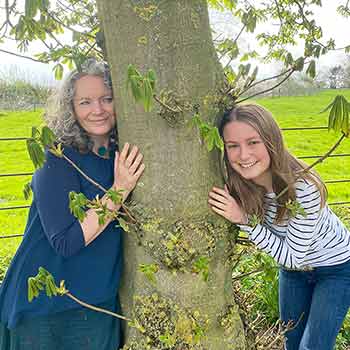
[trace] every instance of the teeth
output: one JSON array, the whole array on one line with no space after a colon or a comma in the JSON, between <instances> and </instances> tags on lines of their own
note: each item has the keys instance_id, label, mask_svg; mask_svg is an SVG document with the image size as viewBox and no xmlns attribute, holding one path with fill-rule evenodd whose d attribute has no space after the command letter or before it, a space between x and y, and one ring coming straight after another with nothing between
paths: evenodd
<instances>
[{"instance_id":1,"label":"teeth","mask_svg":"<svg viewBox=\"0 0 350 350\"><path fill-rule=\"evenodd\" d=\"M240 163L239 165L243 168L249 168L256 164L255 160L254 162L244 164Z\"/></svg>"}]
</instances>

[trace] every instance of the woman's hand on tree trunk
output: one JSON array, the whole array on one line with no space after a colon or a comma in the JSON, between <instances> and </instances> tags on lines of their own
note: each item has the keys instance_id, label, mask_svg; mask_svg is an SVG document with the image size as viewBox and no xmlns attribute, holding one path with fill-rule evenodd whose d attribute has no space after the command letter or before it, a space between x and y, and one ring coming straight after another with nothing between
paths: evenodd
<instances>
[{"instance_id":1,"label":"woman's hand on tree trunk","mask_svg":"<svg viewBox=\"0 0 350 350\"><path fill-rule=\"evenodd\" d=\"M137 146L130 146L127 142L123 148L121 152L116 152L114 167L114 174L115 178L113 187L117 190L122 190L123 200L125 200L130 193L135 187L145 168L143 161L142 163L143 155L139 151Z\"/></svg>"},{"instance_id":2,"label":"woman's hand on tree trunk","mask_svg":"<svg viewBox=\"0 0 350 350\"><path fill-rule=\"evenodd\" d=\"M230 194L226 185L224 190L217 187L213 187L209 193L209 197L208 202L212 210L216 213L220 215L228 220L233 223L240 224L247 224L247 218L245 214L234 198Z\"/></svg>"}]
</instances>

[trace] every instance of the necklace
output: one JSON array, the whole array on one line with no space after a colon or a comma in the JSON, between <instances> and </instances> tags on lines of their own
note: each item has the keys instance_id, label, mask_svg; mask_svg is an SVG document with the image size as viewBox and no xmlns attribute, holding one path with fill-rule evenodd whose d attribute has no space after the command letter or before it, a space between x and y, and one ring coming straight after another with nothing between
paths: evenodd
<instances>
[{"instance_id":1,"label":"necklace","mask_svg":"<svg viewBox=\"0 0 350 350\"><path fill-rule=\"evenodd\" d=\"M105 156L107 152L107 148L103 146L100 146L97 150L97 152L99 156L103 157Z\"/></svg>"}]
</instances>

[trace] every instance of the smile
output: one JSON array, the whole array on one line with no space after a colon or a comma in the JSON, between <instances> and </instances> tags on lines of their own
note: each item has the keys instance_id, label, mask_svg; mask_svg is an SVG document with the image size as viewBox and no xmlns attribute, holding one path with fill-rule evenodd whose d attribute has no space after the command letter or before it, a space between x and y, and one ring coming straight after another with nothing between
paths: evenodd
<instances>
[{"instance_id":1,"label":"smile","mask_svg":"<svg viewBox=\"0 0 350 350\"><path fill-rule=\"evenodd\" d=\"M249 168L253 166L258 162L256 161L252 161L254 162L246 163L237 163L243 168Z\"/></svg>"}]
</instances>

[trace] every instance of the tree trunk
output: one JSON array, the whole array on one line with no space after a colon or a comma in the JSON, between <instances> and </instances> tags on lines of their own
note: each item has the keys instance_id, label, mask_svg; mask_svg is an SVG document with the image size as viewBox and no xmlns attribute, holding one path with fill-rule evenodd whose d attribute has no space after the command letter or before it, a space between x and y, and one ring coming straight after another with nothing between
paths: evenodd
<instances>
[{"instance_id":1,"label":"tree trunk","mask_svg":"<svg viewBox=\"0 0 350 350\"><path fill-rule=\"evenodd\" d=\"M245 339L242 324L233 300L229 259L232 253L233 239L229 232L227 224L209 212L207 201L208 190L215 184L221 185L217 159L201 141L198 130L190 127L188 122L198 109L203 120L212 122L220 107L218 88L222 84L223 76L212 42L206 1L194 0L133 1L129 0L98 0L99 12L105 35L108 60L111 67L116 104L119 139L121 144L127 142L138 145L144 155L146 170L133 195L135 205L131 207L139 223L125 237L125 266L121 293L123 311L126 316L135 319L134 325L127 327L125 348L134 350L155 349L245 349ZM176 103L182 108L183 113L173 113L156 103L152 112L146 113L141 105L137 105L127 87L127 69L129 64L133 64L143 73L152 68L156 73L156 94L174 108Z\"/></svg>"}]
</instances>

